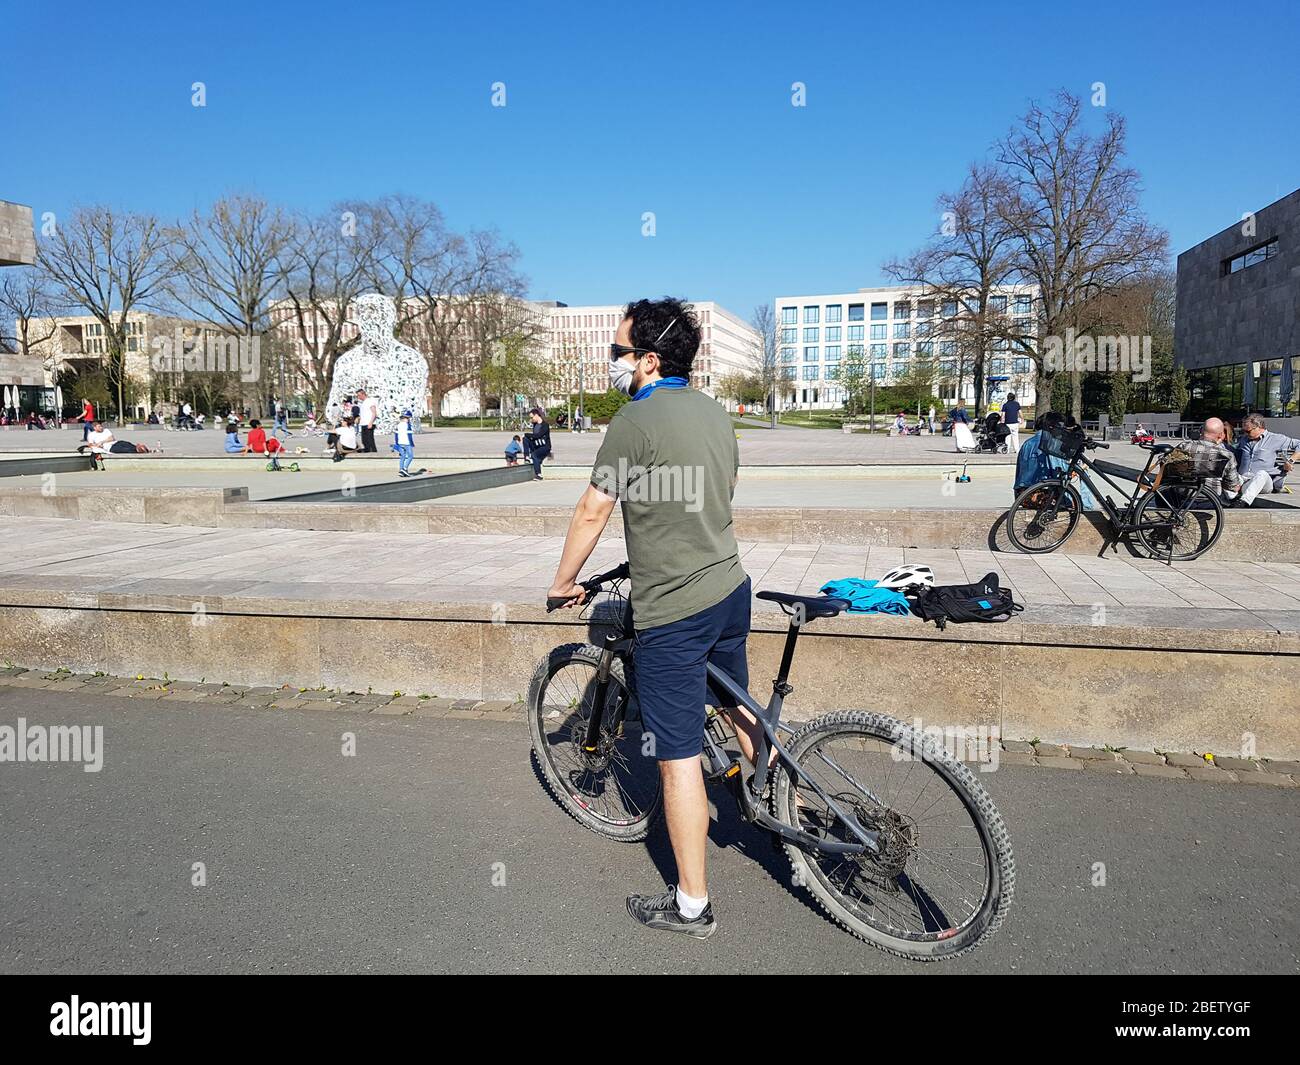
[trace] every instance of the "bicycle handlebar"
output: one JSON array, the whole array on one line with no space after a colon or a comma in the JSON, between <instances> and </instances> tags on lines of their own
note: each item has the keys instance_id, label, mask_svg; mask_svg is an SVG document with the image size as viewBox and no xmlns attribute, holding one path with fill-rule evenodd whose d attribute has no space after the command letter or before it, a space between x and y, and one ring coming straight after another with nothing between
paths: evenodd
<instances>
[{"instance_id":1,"label":"bicycle handlebar","mask_svg":"<svg viewBox=\"0 0 1300 1065\"><path fill-rule=\"evenodd\" d=\"M615 581L627 579L629 575L629 564L625 562L613 569L601 574L591 577L584 581L578 582L578 586L584 590L589 596L598 593L605 584ZM553 597L547 596L546 607L548 613L561 608L574 601L575 597Z\"/></svg>"},{"instance_id":2,"label":"bicycle handlebar","mask_svg":"<svg viewBox=\"0 0 1300 1065\"><path fill-rule=\"evenodd\" d=\"M1089 439L1085 443L1085 448L1090 449L1094 449L1098 448L1103 449L1109 449L1109 444L1099 441Z\"/></svg>"}]
</instances>

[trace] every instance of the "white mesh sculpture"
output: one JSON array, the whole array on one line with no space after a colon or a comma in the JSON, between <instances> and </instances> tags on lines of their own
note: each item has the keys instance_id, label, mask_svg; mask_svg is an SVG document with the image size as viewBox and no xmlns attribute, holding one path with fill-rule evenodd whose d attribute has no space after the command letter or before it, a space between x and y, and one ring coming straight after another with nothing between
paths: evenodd
<instances>
[{"instance_id":1,"label":"white mesh sculpture","mask_svg":"<svg viewBox=\"0 0 1300 1065\"><path fill-rule=\"evenodd\" d=\"M341 420L343 400L363 388L378 404L377 431L388 432L395 428L402 412L409 409L418 418L425 413L428 367L424 354L392 337L397 315L394 302L385 295L374 293L357 297L352 303L350 317L360 329L360 342L337 359L326 410L327 417L336 424Z\"/></svg>"}]
</instances>

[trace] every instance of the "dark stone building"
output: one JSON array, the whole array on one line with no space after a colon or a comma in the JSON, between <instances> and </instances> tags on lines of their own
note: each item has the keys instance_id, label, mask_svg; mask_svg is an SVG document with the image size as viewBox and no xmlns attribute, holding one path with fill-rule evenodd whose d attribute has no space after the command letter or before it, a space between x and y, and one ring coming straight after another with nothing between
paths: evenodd
<instances>
[{"instance_id":1,"label":"dark stone building","mask_svg":"<svg viewBox=\"0 0 1300 1065\"><path fill-rule=\"evenodd\" d=\"M1179 255L1177 262L1177 304L1175 334L1175 360L1189 371L1193 407L1199 412L1231 413L1247 407L1274 413L1296 409L1296 374L1300 373L1300 193L1299 189Z\"/></svg>"},{"instance_id":2,"label":"dark stone building","mask_svg":"<svg viewBox=\"0 0 1300 1065\"><path fill-rule=\"evenodd\" d=\"M35 262L35 244L32 211L30 207L0 200L0 266L29 265Z\"/></svg>"}]
</instances>

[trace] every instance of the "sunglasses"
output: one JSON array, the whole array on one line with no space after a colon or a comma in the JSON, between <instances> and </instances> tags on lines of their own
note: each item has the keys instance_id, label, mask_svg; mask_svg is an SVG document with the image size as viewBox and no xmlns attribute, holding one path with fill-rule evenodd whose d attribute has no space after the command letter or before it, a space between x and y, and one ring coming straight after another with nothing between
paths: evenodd
<instances>
[{"instance_id":1,"label":"sunglasses","mask_svg":"<svg viewBox=\"0 0 1300 1065\"><path fill-rule=\"evenodd\" d=\"M610 360L616 361L626 354L635 354L639 357L646 354L655 353L653 349L645 349L614 343L610 344ZM679 318L675 317L655 340L656 345L664 338L673 327Z\"/></svg>"}]
</instances>

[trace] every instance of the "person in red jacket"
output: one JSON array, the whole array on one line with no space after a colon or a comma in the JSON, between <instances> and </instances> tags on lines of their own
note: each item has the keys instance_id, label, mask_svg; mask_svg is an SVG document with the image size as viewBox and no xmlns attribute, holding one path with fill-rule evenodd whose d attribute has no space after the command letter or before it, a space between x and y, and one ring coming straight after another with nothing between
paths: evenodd
<instances>
[{"instance_id":1,"label":"person in red jacket","mask_svg":"<svg viewBox=\"0 0 1300 1065\"><path fill-rule=\"evenodd\" d=\"M268 437L259 420L254 419L249 422L250 427L247 438L247 446L244 452L263 455L274 455L282 450L281 442L275 437Z\"/></svg>"},{"instance_id":2,"label":"person in red jacket","mask_svg":"<svg viewBox=\"0 0 1300 1065\"><path fill-rule=\"evenodd\" d=\"M93 404L87 399L83 399L83 407L81 415L76 420L83 421L83 443L85 443L92 428L95 420Z\"/></svg>"}]
</instances>

